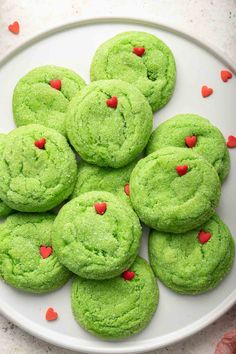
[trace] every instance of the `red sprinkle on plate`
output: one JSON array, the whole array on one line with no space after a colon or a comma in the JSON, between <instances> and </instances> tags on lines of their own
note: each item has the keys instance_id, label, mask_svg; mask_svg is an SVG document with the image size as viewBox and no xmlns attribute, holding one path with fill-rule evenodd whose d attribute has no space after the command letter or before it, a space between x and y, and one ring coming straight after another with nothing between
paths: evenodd
<instances>
[{"instance_id":1,"label":"red sprinkle on plate","mask_svg":"<svg viewBox=\"0 0 236 354\"><path fill-rule=\"evenodd\" d=\"M236 146L236 137L231 135L232 136L229 136L226 144L228 148L235 148Z\"/></svg>"},{"instance_id":2,"label":"red sprinkle on plate","mask_svg":"<svg viewBox=\"0 0 236 354\"><path fill-rule=\"evenodd\" d=\"M202 96L203 97L205 98L209 96L213 93L213 89L208 87L209 86L203 85L201 90Z\"/></svg>"},{"instance_id":3,"label":"red sprinkle on plate","mask_svg":"<svg viewBox=\"0 0 236 354\"><path fill-rule=\"evenodd\" d=\"M58 314L54 309L50 307L50 308L47 309L45 317L47 321L53 321L57 319L58 318Z\"/></svg>"},{"instance_id":4,"label":"red sprinkle on plate","mask_svg":"<svg viewBox=\"0 0 236 354\"><path fill-rule=\"evenodd\" d=\"M18 21L16 21L14 22L8 26L8 30L13 33L15 34L19 34L20 30L20 27Z\"/></svg>"},{"instance_id":5,"label":"red sprinkle on plate","mask_svg":"<svg viewBox=\"0 0 236 354\"><path fill-rule=\"evenodd\" d=\"M220 74L221 74L221 78L223 82L227 82L228 80L232 78L232 73L230 71L226 70L222 70Z\"/></svg>"}]
</instances>

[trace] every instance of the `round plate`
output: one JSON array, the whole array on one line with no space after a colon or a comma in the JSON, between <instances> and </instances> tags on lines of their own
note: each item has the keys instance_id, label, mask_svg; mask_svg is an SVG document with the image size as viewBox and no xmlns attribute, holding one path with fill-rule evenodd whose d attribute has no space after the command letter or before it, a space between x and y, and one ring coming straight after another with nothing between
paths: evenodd
<instances>
[{"instance_id":1,"label":"round plate","mask_svg":"<svg viewBox=\"0 0 236 354\"><path fill-rule=\"evenodd\" d=\"M8 132L14 128L11 106L12 94L17 81L25 74L34 67L47 64L53 64L67 67L75 70L89 83L89 69L92 57L97 47L104 41L118 33L133 30L146 31L160 37L172 50L176 59L178 76L175 92L170 102L160 111L155 114L155 126L178 113L196 113L208 118L211 122L218 126L226 137L236 133L235 112L235 102L236 82L235 77L224 84L220 78L220 71L226 67L227 63L219 54L205 45L178 31L144 20L109 18L111 19L85 19L76 23L68 24L42 34L29 41L3 59L0 65L1 98L0 113L0 132ZM149 326L140 334L123 341L115 342L104 341L90 335L80 328L73 318L70 305L70 283L56 292L40 296L28 294L18 291L0 281L0 309L3 315L30 333L56 345L84 352L103 353L134 353L152 350L169 344L184 338L196 332L213 321L227 310L235 303L236 299L235 281L236 277L236 266L230 274L214 291L198 296L189 296L177 295L159 283L160 289L160 301L158 309ZM218 211L220 215L236 236L236 220L235 216L236 204L235 193L236 159L235 151L231 150L231 156L232 166L230 175L223 185L221 202ZM59 319L54 322L46 322L45 317L45 312L48 307L53 307L59 314ZM204 100L201 95L201 87L205 84L214 89L214 94ZM147 259L147 228L144 233L141 254ZM234 70L233 64L228 63L229 67Z\"/></svg>"}]
</instances>

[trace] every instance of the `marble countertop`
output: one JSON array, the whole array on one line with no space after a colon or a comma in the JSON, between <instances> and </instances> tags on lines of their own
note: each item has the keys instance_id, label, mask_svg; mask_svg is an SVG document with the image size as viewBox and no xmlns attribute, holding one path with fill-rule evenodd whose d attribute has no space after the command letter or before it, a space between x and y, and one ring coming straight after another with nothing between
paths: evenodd
<instances>
[{"instance_id":1,"label":"marble countertop","mask_svg":"<svg viewBox=\"0 0 236 354\"><path fill-rule=\"evenodd\" d=\"M34 35L46 28L53 27L66 21L78 19L82 16L107 16L111 15L122 16L123 14L135 17L151 17L168 25L176 26L193 35L207 40L232 60L236 61L236 0L128 0L45 0L41 1L31 0L0 0L0 59L7 52ZM216 344L225 332L236 327L236 305L230 311L214 323L195 335L180 343L156 351L155 354L213 354ZM21 330L0 315L0 354L43 354L47 353L56 354L73 354L74 352L57 348L33 337ZM16 20L21 23L21 33L17 36L10 33L7 29L8 24Z\"/></svg>"}]
</instances>

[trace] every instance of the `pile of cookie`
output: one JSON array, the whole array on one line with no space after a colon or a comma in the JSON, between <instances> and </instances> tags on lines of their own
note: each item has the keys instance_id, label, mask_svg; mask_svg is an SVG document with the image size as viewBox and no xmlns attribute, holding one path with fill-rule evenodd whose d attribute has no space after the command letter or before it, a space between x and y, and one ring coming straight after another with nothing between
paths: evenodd
<instances>
[{"instance_id":1,"label":"pile of cookie","mask_svg":"<svg viewBox=\"0 0 236 354\"><path fill-rule=\"evenodd\" d=\"M69 69L53 66L44 66L35 68L18 81L13 96L13 114L17 128L6 135L0 134L0 216L7 217L0 227L0 275L5 282L18 289L34 293L46 293L60 288L73 276L71 301L73 313L79 324L92 334L106 338L124 338L139 332L147 326L156 310L159 298L159 291L155 276L169 288L181 294L199 294L215 287L231 269L234 257L234 241L227 227L215 212L221 193L221 184L229 172L230 160L224 138L220 131L206 119L193 114L179 114L163 123L152 133L153 114L168 102L174 90L176 74L175 62L172 52L161 40L150 34L141 32L128 32L119 34L100 46L96 52L91 65L91 83L87 85L79 75ZM151 228L149 239L149 263L138 256L142 233L141 222ZM50 309L47 319L52 319Z\"/></svg>"}]
</instances>

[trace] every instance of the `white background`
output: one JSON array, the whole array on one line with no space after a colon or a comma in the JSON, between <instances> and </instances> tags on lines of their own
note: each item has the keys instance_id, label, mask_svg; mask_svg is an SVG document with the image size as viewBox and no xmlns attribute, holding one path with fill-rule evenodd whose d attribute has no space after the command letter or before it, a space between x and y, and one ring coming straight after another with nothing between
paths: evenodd
<instances>
[{"instance_id":1,"label":"white background","mask_svg":"<svg viewBox=\"0 0 236 354\"><path fill-rule=\"evenodd\" d=\"M0 0L0 57L30 37L46 28L52 27L68 20L74 20L82 16L102 15L100 16L111 15L122 16L122 14L137 17L150 16L157 21L181 28L189 33L206 40L225 53L231 60L236 61L236 0L230 0L145 0L39 0ZM236 306L224 316L206 329L183 342L167 348L156 351L156 354L213 354L215 345L224 332L236 327ZM49 345L25 333L0 316L0 354L43 354L47 353L56 354L68 354L72 352ZM21 33L16 36L7 31L7 25L16 20L20 21Z\"/></svg>"}]
</instances>

